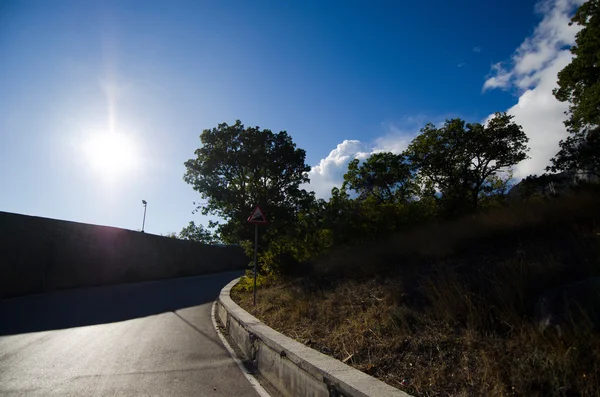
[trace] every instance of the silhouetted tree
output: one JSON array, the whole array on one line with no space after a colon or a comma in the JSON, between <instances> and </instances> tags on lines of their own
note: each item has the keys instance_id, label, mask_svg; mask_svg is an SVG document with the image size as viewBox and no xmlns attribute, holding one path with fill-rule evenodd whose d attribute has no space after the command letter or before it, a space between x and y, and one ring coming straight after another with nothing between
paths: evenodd
<instances>
[{"instance_id":1,"label":"silhouetted tree","mask_svg":"<svg viewBox=\"0 0 600 397\"><path fill-rule=\"evenodd\" d=\"M555 97L560 101L569 103L569 109L565 114L569 117L564 123L571 135L560 142L560 150L552 160L552 166L548 167L548 171L574 170L583 171L600 177L600 29L600 0L589 0L580 7L569 24L579 24L582 28L576 35L576 44L570 49L575 58L558 74L558 87L553 92Z\"/></svg>"},{"instance_id":2,"label":"silhouetted tree","mask_svg":"<svg viewBox=\"0 0 600 397\"><path fill-rule=\"evenodd\" d=\"M179 239L183 239L198 242L206 244L214 244L220 242L217 236L213 234L210 230L205 229L203 225L196 225L194 221L190 221L188 225L182 229L179 235Z\"/></svg>"},{"instance_id":3,"label":"silhouetted tree","mask_svg":"<svg viewBox=\"0 0 600 397\"><path fill-rule=\"evenodd\" d=\"M520 126L511 121L513 117L503 113L497 113L484 125L478 123L468 124L459 118L447 120L441 129L430 123L426 125L408 147L406 155L417 174L423 190L440 197L443 207L449 212L461 212L478 207L482 198L491 192L498 190L499 173L509 170L514 165L527 158L527 146L528 138Z\"/></svg>"},{"instance_id":4,"label":"silhouetted tree","mask_svg":"<svg viewBox=\"0 0 600 397\"><path fill-rule=\"evenodd\" d=\"M305 162L305 151L297 148L292 139L284 130L276 134L267 129L262 130L258 127L245 127L238 119L234 125L223 123L212 129L205 129L200 136L201 147L195 151L196 157L187 161L184 179L208 202L202 209L202 214L214 214L224 219L226 223L220 224L216 227L225 243L238 243L242 240L252 239L252 229L248 227L246 220L255 205L259 204L267 214L270 224L270 232L284 230L284 225L293 222L299 210L307 207L314 199L314 194L299 188L301 184L309 182L308 173L311 169Z\"/></svg>"},{"instance_id":5,"label":"silhouetted tree","mask_svg":"<svg viewBox=\"0 0 600 397\"><path fill-rule=\"evenodd\" d=\"M350 162L348 166L348 170L344 176L344 182L341 189L349 189L355 191L358 195L359 199L364 200L371 196L382 202L403 202L408 201L415 192L415 186L410 164L407 160L406 156L402 154L395 154L388 152L374 153L361 164L359 158Z\"/></svg>"}]
</instances>

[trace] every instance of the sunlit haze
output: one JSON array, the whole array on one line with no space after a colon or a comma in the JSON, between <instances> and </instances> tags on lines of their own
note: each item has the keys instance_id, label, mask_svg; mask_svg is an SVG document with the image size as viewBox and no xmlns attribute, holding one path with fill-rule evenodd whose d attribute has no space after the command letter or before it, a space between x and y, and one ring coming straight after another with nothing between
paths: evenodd
<instances>
[{"instance_id":1,"label":"sunlit haze","mask_svg":"<svg viewBox=\"0 0 600 397\"><path fill-rule=\"evenodd\" d=\"M89 140L85 146L83 152L87 158L91 166L101 178L106 178L111 180L122 179L126 179L131 176L131 172L138 166L138 157L136 143L130 140L126 135L119 133L107 131L91 135Z\"/></svg>"},{"instance_id":2,"label":"sunlit haze","mask_svg":"<svg viewBox=\"0 0 600 397\"><path fill-rule=\"evenodd\" d=\"M206 225L208 218L192 212L199 195L183 181L184 162L195 155L201 130L240 119L244 124L278 131L286 130L307 154L307 161L312 167L310 189L325 199L333 186L339 186L349 161L382 150L400 152L427 122L442 123L446 118L460 117L470 122L482 122L495 111L509 111L530 137L531 157L515 169L516 178L542 172L566 133L562 123L565 106L552 97L557 72L568 63L576 29L567 25L580 0L424 1L160 1L4 0L0 4L0 209L11 212L140 230L145 199L148 203L145 231L157 234L180 231L190 220Z\"/></svg>"}]
</instances>

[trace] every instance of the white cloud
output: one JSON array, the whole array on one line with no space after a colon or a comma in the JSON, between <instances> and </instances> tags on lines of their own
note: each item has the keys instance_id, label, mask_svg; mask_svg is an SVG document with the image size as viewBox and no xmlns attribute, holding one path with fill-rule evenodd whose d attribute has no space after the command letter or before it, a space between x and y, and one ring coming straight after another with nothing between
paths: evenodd
<instances>
[{"instance_id":1,"label":"white cloud","mask_svg":"<svg viewBox=\"0 0 600 397\"><path fill-rule=\"evenodd\" d=\"M531 159L523 161L516 168L514 177L521 178L531 174L542 174L550 159L558 152L558 142L567 135L563 122L568 105L557 101L551 92L557 85L557 73L569 63L572 57L568 49L575 41L575 35L579 29L575 26L569 26L570 19L577 6L583 3L583 0L545 0L537 4L536 11L544 16L530 37L526 38L513 54L509 62L492 65L490 74L484 84L483 91L490 89L516 89L520 94L517 104L506 111L515 117L514 121L522 126L529 138L530 154Z\"/></svg>"},{"instance_id":2,"label":"white cloud","mask_svg":"<svg viewBox=\"0 0 600 397\"><path fill-rule=\"evenodd\" d=\"M483 87L483 91L491 89L516 89L521 94L516 104L506 111L515 117L515 122L521 125L529 137L530 159L522 162L515 168L515 177L521 178L533 173L542 173L558 149L558 141L566 136L566 131L562 123L567 105L556 100L552 94L552 89L556 87L557 73L571 61L571 55L567 48L573 44L577 28L568 26L571 14L583 0L545 0L536 5L536 11L542 14L543 18L534 31L531 37L526 38L516 50L508 62L500 62L493 65L490 74ZM344 140L311 170L310 175L311 183L303 188L315 191L317 197L328 198L334 185L340 187L349 162L355 158L365 159L373 153L384 151L399 153L403 151L425 123L430 120L420 115L402 119L402 124L409 127L399 128L393 124L384 124L385 134L369 143L353 140ZM444 121L440 119L434 124L440 128ZM480 47L474 47L473 52L479 52Z\"/></svg>"},{"instance_id":3,"label":"white cloud","mask_svg":"<svg viewBox=\"0 0 600 397\"><path fill-rule=\"evenodd\" d=\"M492 77L489 77L484 84L483 91L488 89L501 88L507 88L509 85L511 77L511 73L504 68L501 63L497 63L491 66L492 72Z\"/></svg>"},{"instance_id":4,"label":"white cloud","mask_svg":"<svg viewBox=\"0 0 600 397\"><path fill-rule=\"evenodd\" d=\"M481 53L481 48L480 46L477 46L473 47L473 52L479 53L480 51Z\"/></svg>"},{"instance_id":5,"label":"white cloud","mask_svg":"<svg viewBox=\"0 0 600 397\"><path fill-rule=\"evenodd\" d=\"M575 35L578 30L578 26L569 26L570 17L578 5L582 4L584 0L543 0L536 7L536 11L544 16L531 36L525 39L521 45L516 49L509 62L510 68L500 63L493 65L490 75L484 84L484 90L496 88L510 88L515 87L522 89L534 88L539 82L540 75L558 56L562 51L569 51L566 47L570 47L574 42Z\"/></svg>"},{"instance_id":6,"label":"white cloud","mask_svg":"<svg viewBox=\"0 0 600 397\"><path fill-rule=\"evenodd\" d=\"M376 139L371 143L366 143L356 140L345 140L341 143L337 145L336 149L332 150L326 158L320 160L319 164L313 167L309 174L310 180L310 184L303 186L304 189L315 191L317 197L322 198L328 198L333 187L341 187L343 180L343 175L347 172L348 163L356 158L363 160L369 157L371 154L385 151L387 152L400 153L405 149L416 134L417 129L413 132L405 132L393 124L384 124L384 128L388 131L385 135ZM420 121L420 117L410 118L410 124Z\"/></svg>"},{"instance_id":7,"label":"white cloud","mask_svg":"<svg viewBox=\"0 0 600 397\"><path fill-rule=\"evenodd\" d=\"M461 68L467 65L466 64L465 62L460 62L457 66L459 68Z\"/></svg>"},{"instance_id":8,"label":"white cloud","mask_svg":"<svg viewBox=\"0 0 600 397\"><path fill-rule=\"evenodd\" d=\"M414 121L419 123L412 128L402 129L393 124L386 124L387 134L376 139L373 144L373 153L380 152L391 152L397 154L402 153L408 146L412 140L419 132L419 130L427 123L424 121Z\"/></svg>"},{"instance_id":9,"label":"white cloud","mask_svg":"<svg viewBox=\"0 0 600 397\"><path fill-rule=\"evenodd\" d=\"M309 185L303 186L308 190L312 190L316 192L317 197L327 198L331 190L334 186L341 186L344 173L346 172L348 163L355 158L367 158L370 153L369 146L357 140L345 140L337 145L336 149L332 150L326 158L320 160L319 164L313 167L309 173L310 181Z\"/></svg>"},{"instance_id":10,"label":"white cloud","mask_svg":"<svg viewBox=\"0 0 600 397\"><path fill-rule=\"evenodd\" d=\"M556 74L570 62L572 54L562 51L555 59L539 73L539 82L535 88L527 90L520 96L517 104L506 111L515 117L515 122L523 127L530 140L528 145L531 149L529 153L530 159L521 162L515 169L515 177L522 178L532 174L539 174L543 173L550 160L558 151L558 142L568 135L563 122L568 105L557 101L552 94L552 90L556 85Z\"/></svg>"}]
</instances>

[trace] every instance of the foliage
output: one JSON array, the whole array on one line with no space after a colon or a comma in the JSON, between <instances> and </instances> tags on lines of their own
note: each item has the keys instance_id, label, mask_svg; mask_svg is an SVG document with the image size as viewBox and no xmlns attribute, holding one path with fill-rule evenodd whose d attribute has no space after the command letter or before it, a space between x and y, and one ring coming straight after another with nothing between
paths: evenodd
<instances>
[{"instance_id":1,"label":"foliage","mask_svg":"<svg viewBox=\"0 0 600 397\"><path fill-rule=\"evenodd\" d=\"M511 121L513 117L504 113L496 113L485 126L478 123L467 124L461 119L451 119L446 121L443 127L439 128L430 123L426 125L408 147L406 155L417 173L423 190L440 198L443 208L448 212L464 212L478 207L482 199L498 191L501 173L523 160L527 158L527 137L520 126ZM503 181L504 185L509 178L504 177Z\"/></svg>"},{"instance_id":2,"label":"foliage","mask_svg":"<svg viewBox=\"0 0 600 397\"><path fill-rule=\"evenodd\" d=\"M372 196L379 202L405 202L409 200L414 193L414 187L413 178L410 165L407 160L405 155L386 152L372 154L366 161L364 161L361 165L359 159L352 160L348 166L348 170L344 176L344 182L341 189L349 189L353 190L357 193L360 200L365 200Z\"/></svg>"},{"instance_id":3,"label":"foliage","mask_svg":"<svg viewBox=\"0 0 600 397\"><path fill-rule=\"evenodd\" d=\"M564 123L570 134L568 138L560 142L560 150L552 161L552 165L547 169L555 172L562 170L581 170L600 177L600 0L587 0L578 10L569 24L577 24L583 28L576 34L576 44L570 49L575 58L558 74L558 88L552 92L559 101L569 102L569 108L566 114L568 118Z\"/></svg>"},{"instance_id":4,"label":"foliage","mask_svg":"<svg viewBox=\"0 0 600 397\"><path fill-rule=\"evenodd\" d=\"M227 243L238 243L243 240L252 238L252 230L246 223L246 219L256 204L260 204L262 208L268 215L272 231L294 221L297 212L308 205L313 198L311 194L299 188L300 184L309 182L308 173L311 169L305 162L305 151L296 147L291 138L284 130L276 134L267 129L262 130L258 127L245 127L238 119L234 125L223 123L212 129L205 129L200 136L202 146L194 152L196 157L187 161L184 179L208 202L202 209L203 214L214 214L224 219L225 223L218 225L218 230L223 241Z\"/></svg>"},{"instance_id":5,"label":"foliage","mask_svg":"<svg viewBox=\"0 0 600 397\"><path fill-rule=\"evenodd\" d=\"M461 119L448 120L445 126L439 129L429 123L413 141L405 153L397 154L386 152L375 153L363 161L355 159L349 163L341 189L332 188L330 201L320 201L316 204L321 230L327 230L331 236L331 247L367 242L403 231L432 220L440 215L439 207L447 214L462 213L483 207L496 207L502 205L512 176L510 166L525 158L527 138L520 127L512 122L512 117L505 114L496 114L485 127L479 124L466 124ZM318 252L327 252L326 248Z\"/></svg>"},{"instance_id":6,"label":"foliage","mask_svg":"<svg viewBox=\"0 0 600 397\"><path fill-rule=\"evenodd\" d=\"M600 129L597 128L586 133L580 132L576 133L559 142L560 150L552 160L552 165L546 168L546 170L556 172L570 170L579 170L585 175L590 174L600 178Z\"/></svg>"},{"instance_id":7,"label":"foliage","mask_svg":"<svg viewBox=\"0 0 600 397\"><path fill-rule=\"evenodd\" d=\"M236 292L231 296L245 309L278 331L416 396L451 395L462 396L511 395L534 396L591 396L600 394L600 330L585 320L565 319L574 327L560 339L551 329L540 333L534 307L542 293L600 274L600 261L598 239L600 221L599 190L542 201L523 202L496 210L429 225L378 241L341 248L315 262L313 276L279 281L260 292L257 306L252 305L252 295ZM571 303L587 309L595 303L579 300ZM554 309L563 310L563 299L558 300Z\"/></svg>"},{"instance_id":8,"label":"foliage","mask_svg":"<svg viewBox=\"0 0 600 397\"><path fill-rule=\"evenodd\" d=\"M332 231L325 226L323 215L323 201L315 201L306 208L298 212L295 222L291 223L278 233L269 235L268 249L261 250L259 254L259 261L263 273L287 276L305 274L310 270L309 261L327 251L334 243Z\"/></svg>"},{"instance_id":9,"label":"foliage","mask_svg":"<svg viewBox=\"0 0 600 397\"><path fill-rule=\"evenodd\" d=\"M195 225L194 221L190 221L188 225L182 229L179 235L179 238L196 242L207 244L215 244L220 242L219 238L213 233L211 231L204 228L203 225Z\"/></svg>"},{"instance_id":10,"label":"foliage","mask_svg":"<svg viewBox=\"0 0 600 397\"><path fill-rule=\"evenodd\" d=\"M252 292L254 287L254 275L252 270L247 270L244 276L241 277L239 282L234 286L234 291ZM262 273L258 272L256 282L257 287L266 287L273 284L276 279L275 275L272 273Z\"/></svg>"},{"instance_id":11,"label":"foliage","mask_svg":"<svg viewBox=\"0 0 600 397\"><path fill-rule=\"evenodd\" d=\"M259 268L262 275L281 276L300 275L310 271L312 262L333 248L367 242L398 233L435 219L442 214L462 213L482 207L501 206L511 176L510 167L526 157L527 139L520 126L513 123L510 115L497 113L486 125L468 124L459 119L448 120L441 129L429 123L413 141L405 153L397 154L386 152L375 153L363 161L356 159L350 162L341 188L332 188L330 200L315 199L314 193L300 189L300 184L307 182L310 168L305 163L305 152L297 148L287 133L245 127L238 121L233 125L222 124L211 130L204 130L201 136L203 146L195 152L197 157L186 162L185 180L208 201L202 211L220 216L225 222L216 228L224 242L241 244L250 259L254 253L253 228L244 221L258 202L265 211L270 224L259 228L258 251ZM191 223L180 235L207 242L212 238L209 232Z\"/></svg>"}]
</instances>

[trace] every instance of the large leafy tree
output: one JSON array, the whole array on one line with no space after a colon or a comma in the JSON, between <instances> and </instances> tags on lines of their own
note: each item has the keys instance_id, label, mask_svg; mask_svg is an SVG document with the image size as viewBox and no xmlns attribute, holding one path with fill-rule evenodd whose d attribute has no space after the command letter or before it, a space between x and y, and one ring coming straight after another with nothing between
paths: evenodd
<instances>
[{"instance_id":1,"label":"large leafy tree","mask_svg":"<svg viewBox=\"0 0 600 397\"><path fill-rule=\"evenodd\" d=\"M357 193L360 200L364 200L370 197L374 198L380 202L403 202L408 201L414 192L414 188L413 177L411 171L411 167L404 154L395 154L388 152L374 153L361 164L359 159L355 159L349 163L348 170L344 176L344 182L341 188L353 190Z\"/></svg>"},{"instance_id":2,"label":"large leafy tree","mask_svg":"<svg viewBox=\"0 0 600 397\"><path fill-rule=\"evenodd\" d=\"M408 147L406 155L416 171L424 191L430 191L440 197L444 207L452 212L457 212L475 208L479 206L482 198L498 190L498 180L500 172L509 170L512 166L527 158L527 145L528 139L521 127L512 121L513 117L503 113L497 113L484 125L478 123L468 124L459 118L447 120L441 129L432 124L426 125Z\"/></svg>"},{"instance_id":3,"label":"large leafy tree","mask_svg":"<svg viewBox=\"0 0 600 397\"><path fill-rule=\"evenodd\" d=\"M559 101L569 102L569 108L566 114L569 118L564 122L570 134L568 138L560 142L560 150L552 161L552 165L547 169L552 171L569 170L578 170L591 173L600 177L600 0L589 0L580 7L572 19L570 24L578 24L583 28L576 34L576 44L570 49L575 58L558 74L558 88L552 92Z\"/></svg>"},{"instance_id":4,"label":"large leafy tree","mask_svg":"<svg viewBox=\"0 0 600 397\"><path fill-rule=\"evenodd\" d=\"M205 129L200 136L202 146L194 152L196 157L185 162L186 171L184 178L206 201L201 210L203 214L215 214L226 221L217 227L223 241L227 243L235 243L251 237L251 230L246 223L246 219L256 204L260 204L274 227L282 226L294 220L299 210L309 205L314 199L313 195L300 188L301 184L309 182L308 173L311 169L305 162L305 151L297 148L290 135L283 131L275 133L267 129L262 130L258 127L246 127L238 120L233 126L223 123L212 129Z\"/></svg>"},{"instance_id":5,"label":"large leafy tree","mask_svg":"<svg viewBox=\"0 0 600 397\"><path fill-rule=\"evenodd\" d=\"M188 225L183 228L182 229L178 237L181 239L207 244L212 244L219 243L219 239L209 230L202 225L196 225L194 221L190 221Z\"/></svg>"}]
</instances>

